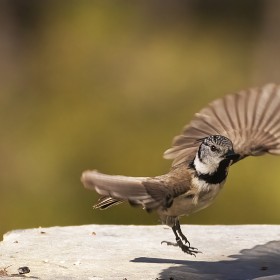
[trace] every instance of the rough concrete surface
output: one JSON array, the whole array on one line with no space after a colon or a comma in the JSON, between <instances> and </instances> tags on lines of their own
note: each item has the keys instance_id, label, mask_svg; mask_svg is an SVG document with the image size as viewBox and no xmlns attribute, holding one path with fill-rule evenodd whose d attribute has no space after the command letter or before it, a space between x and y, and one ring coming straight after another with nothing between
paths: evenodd
<instances>
[{"instance_id":1,"label":"rough concrete surface","mask_svg":"<svg viewBox=\"0 0 280 280\"><path fill-rule=\"evenodd\" d=\"M182 226L183 231L194 246L203 252L195 257L185 254L177 247L161 245L162 240L175 241L172 230L163 226L130 226L108 225L87 225L78 226L43 228L11 231L4 235L4 239L0 244L0 279L86 279L90 280L109 279L152 279L178 280L184 279L280 279L280 226L276 225L213 226L196 226L190 225ZM18 268L26 266L31 270L29 274L18 275Z\"/></svg>"}]
</instances>

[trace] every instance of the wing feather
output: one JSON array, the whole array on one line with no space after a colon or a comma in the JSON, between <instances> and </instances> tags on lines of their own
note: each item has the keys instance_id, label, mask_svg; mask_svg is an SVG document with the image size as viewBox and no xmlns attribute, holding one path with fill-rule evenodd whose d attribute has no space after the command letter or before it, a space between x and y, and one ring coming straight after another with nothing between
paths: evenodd
<instances>
[{"instance_id":1,"label":"wing feather","mask_svg":"<svg viewBox=\"0 0 280 280\"><path fill-rule=\"evenodd\" d=\"M98 202L93 208L105 209L111 206L116 205L124 201L128 201L133 205L141 205L148 211L154 210L161 206L164 206L165 201L168 196L168 192L166 188L159 184L157 180L146 177L132 177L116 175L111 175L103 174L95 170L83 172L81 180L85 187L91 190L95 190L98 194L102 195L101 199ZM157 187L158 192L154 192L152 191L154 187Z\"/></svg>"},{"instance_id":2,"label":"wing feather","mask_svg":"<svg viewBox=\"0 0 280 280\"><path fill-rule=\"evenodd\" d=\"M280 85L268 84L260 88L254 88L238 92L213 101L206 107L196 114L190 124L185 127L181 135L175 137L171 148L164 153L164 157L168 159L173 159L173 166L179 164L184 161L193 160L198 146L197 140L210 135L219 134L228 138L232 141L236 153L241 155L240 159L250 155L260 155L265 153L276 154L280 154Z\"/></svg>"}]
</instances>

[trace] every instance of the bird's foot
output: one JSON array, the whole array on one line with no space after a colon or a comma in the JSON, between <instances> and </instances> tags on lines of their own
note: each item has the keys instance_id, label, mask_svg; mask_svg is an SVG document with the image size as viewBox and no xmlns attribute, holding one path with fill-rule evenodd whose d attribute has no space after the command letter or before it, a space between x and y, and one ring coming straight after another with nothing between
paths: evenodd
<instances>
[{"instance_id":1,"label":"bird's foot","mask_svg":"<svg viewBox=\"0 0 280 280\"><path fill-rule=\"evenodd\" d=\"M178 244L174 242L164 241L162 241L161 244L166 244L168 246L178 246Z\"/></svg>"},{"instance_id":2,"label":"bird's foot","mask_svg":"<svg viewBox=\"0 0 280 280\"><path fill-rule=\"evenodd\" d=\"M163 244L165 243L168 246L175 246L180 247L183 252L196 257L196 254L201 253L203 252L199 251L198 250L198 249L194 247L191 247L189 241L184 240L186 244L187 243L189 244L187 245L183 244L182 240L180 239L176 239L176 244L175 242L163 241L160 243Z\"/></svg>"},{"instance_id":3,"label":"bird's foot","mask_svg":"<svg viewBox=\"0 0 280 280\"><path fill-rule=\"evenodd\" d=\"M187 244L188 247L192 248L194 247L191 247L190 243L186 237L184 237L186 236L181 233L183 232L180 232L181 239L178 239L182 242L183 240L185 244ZM177 239L176 241L178 242ZM196 249L195 247L194 249Z\"/></svg>"}]
</instances>

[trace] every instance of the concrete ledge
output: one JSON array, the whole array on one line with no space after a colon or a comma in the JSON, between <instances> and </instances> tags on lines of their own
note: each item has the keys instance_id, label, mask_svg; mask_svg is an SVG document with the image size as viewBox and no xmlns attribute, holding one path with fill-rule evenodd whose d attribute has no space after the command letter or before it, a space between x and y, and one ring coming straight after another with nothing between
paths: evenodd
<instances>
[{"instance_id":1,"label":"concrete ledge","mask_svg":"<svg viewBox=\"0 0 280 280\"><path fill-rule=\"evenodd\" d=\"M4 239L0 244L0 279L19 279L23 278L38 279L87 279L91 280L104 279L125 279L129 280L136 279L163 279L167 280L192 279L280 279L280 226L272 225L218 226L196 226L190 225L182 226L183 231L191 242L192 246L196 247L203 252L195 257L185 254L176 247L161 245L162 240L174 241L173 231L163 226L128 226L106 225L87 225L80 226L42 228L12 231L4 235ZM28 265L30 273L20 276L17 269Z\"/></svg>"}]
</instances>

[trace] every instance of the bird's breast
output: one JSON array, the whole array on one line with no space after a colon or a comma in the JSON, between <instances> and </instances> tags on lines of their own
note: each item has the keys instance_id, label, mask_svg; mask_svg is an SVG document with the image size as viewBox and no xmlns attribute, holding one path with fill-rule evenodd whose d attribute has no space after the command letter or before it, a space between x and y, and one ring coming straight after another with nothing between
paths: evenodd
<instances>
[{"instance_id":1,"label":"bird's breast","mask_svg":"<svg viewBox=\"0 0 280 280\"><path fill-rule=\"evenodd\" d=\"M171 207L165 210L166 212L165 214L169 216L177 216L188 215L195 212L199 211L211 205L221 189L224 182L220 184L208 184L203 181L194 178L192 184L192 189L185 193L175 198Z\"/></svg>"}]
</instances>

